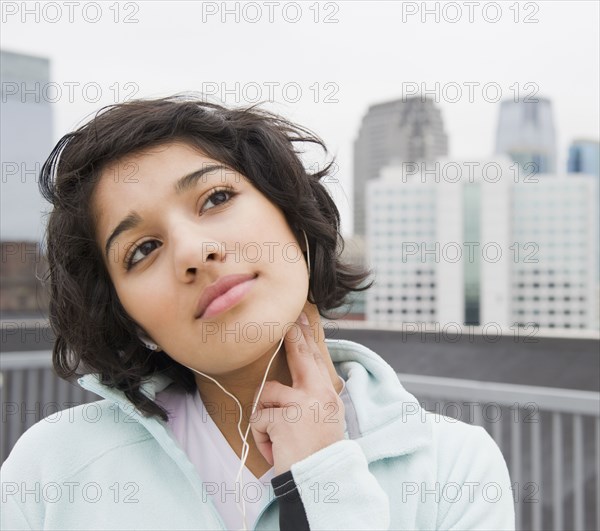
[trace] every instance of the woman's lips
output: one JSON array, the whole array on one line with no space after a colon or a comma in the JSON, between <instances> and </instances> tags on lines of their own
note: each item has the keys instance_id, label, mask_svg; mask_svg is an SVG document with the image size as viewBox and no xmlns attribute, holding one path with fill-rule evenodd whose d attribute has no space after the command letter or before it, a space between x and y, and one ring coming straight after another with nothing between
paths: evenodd
<instances>
[{"instance_id":1,"label":"woman's lips","mask_svg":"<svg viewBox=\"0 0 600 531\"><path fill-rule=\"evenodd\" d=\"M241 301L244 297L251 289L257 278L257 276L244 282L237 284L211 302L201 316L200 319L205 319L223 312L229 309Z\"/></svg>"}]
</instances>

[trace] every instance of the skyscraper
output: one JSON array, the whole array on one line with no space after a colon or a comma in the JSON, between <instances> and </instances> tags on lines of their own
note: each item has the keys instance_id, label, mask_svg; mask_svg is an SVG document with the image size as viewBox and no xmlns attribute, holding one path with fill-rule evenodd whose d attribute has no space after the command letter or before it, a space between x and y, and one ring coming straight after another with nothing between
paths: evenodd
<instances>
[{"instance_id":1,"label":"skyscraper","mask_svg":"<svg viewBox=\"0 0 600 531\"><path fill-rule=\"evenodd\" d=\"M499 119L497 129L495 154L500 155L506 155L519 165L524 175L543 173L554 173L556 169L556 142L551 101L544 98L538 98L533 101L522 101L506 100L501 103Z\"/></svg>"},{"instance_id":2,"label":"skyscraper","mask_svg":"<svg viewBox=\"0 0 600 531\"><path fill-rule=\"evenodd\" d=\"M44 97L49 81L50 61L44 58L5 51L1 51L0 74L2 81L2 92L0 106L2 115L0 141L1 166L2 170L1 180L0 241L20 241L41 242L44 219L42 214L49 206L39 192L37 181L42 164L52 149L52 113L51 104Z\"/></svg>"},{"instance_id":3,"label":"skyscraper","mask_svg":"<svg viewBox=\"0 0 600 531\"><path fill-rule=\"evenodd\" d=\"M597 140L592 140L578 139L573 141L569 149L569 154L567 166L568 173L583 173L600 176L600 142Z\"/></svg>"},{"instance_id":4,"label":"skyscraper","mask_svg":"<svg viewBox=\"0 0 600 531\"><path fill-rule=\"evenodd\" d=\"M600 177L600 142L597 140L578 139L573 141L569 149L569 155L567 165L567 170L569 174L585 174ZM596 209L596 219L592 222L595 229L595 238L599 239L600 215L600 197L596 196L596 201L598 204L598 209ZM600 246L597 249L597 256L596 277L598 285L598 292L600 296Z\"/></svg>"},{"instance_id":5,"label":"skyscraper","mask_svg":"<svg viewBox=\"0 0 600 531\"><path fill-rule=\"evenodd\" d=\"M380 169L391 163L429 161L433 161L448 154L448 142L440 111L431 100L419 96L391 101L370 106L362 121L358 136L354 143L354 234L365 236L365 204L366 182L379 176Z\"/></svg>"},{"instance_id":6,"label":"skyscraper","mask_svg":"<svg viewBox=\"0 0 600 531\"><path fill-rule=\"evenodd\" d=\"M48 292L37 279L44 275L45 259L40 250L45 224L44 213L49 210L49 205L40 194L38 187L38 178L42 164L52 149L52 111L50 103L45 96L49 83L50 61L44 58L5 51L0 51L0 77L2 81L0 107L1 116L0 137L1 180L0 185L0 245L3 266L1 274L0 309L5 317L12 315L37 315L48 312Z\"/></svg>"}]
</instances>

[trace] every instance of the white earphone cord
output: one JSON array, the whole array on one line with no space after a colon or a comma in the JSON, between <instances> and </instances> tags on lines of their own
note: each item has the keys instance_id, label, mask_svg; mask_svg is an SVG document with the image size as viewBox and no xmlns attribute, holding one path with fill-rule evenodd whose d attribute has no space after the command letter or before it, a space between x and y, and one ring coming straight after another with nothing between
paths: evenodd
<instances>
[{"instance_id":1,"label":"white earphone cord","mask_svg":"<svg viewBox=\"0 0 600 531\"><path fill-rule=\"evenodd\" d=\"M242 440L242 451L241 464L234 483L239 484L241 479L241 511L243 522L243 530L247 531L245 500L243 494L243 476L242 472L249 452L249 446L247 439L250 428L249 422L245 435L242 435L241 427L241 423L243 416L243 412L242 407L237 398L222 387L222 385L213 378L200 371L186 366L189 369L212 380L215 383L228 395L236 402L240 411L240 419L238 422L238 431ZM284 340L285 336L283 336L280 341L278 346L269 363L266 370L257 396L251 412L250 419L254 414L256 409L271 365L276 355L279 351ZM305 232L303 231L306 243L308 270L309 280L310 278L310 258L308 240Z\"/></svg>"},{"instance_id":2,"label":"white earphone cord","mask_svg":"<svg viewBox=\"0 0 600 531\"><path fill-rule=\"evenodd\" d=\"M243 487L244 485L242 472L249 452L249 444L247 443L247 439L250 428L250 424L248 424L245 435L242 435L241 426L242 416L243 414L241 405L235 396L234 396L222 387L220 383L213 378L205 374L190 367L187 368L210 379L214 382L228 395L234 399L237 404L240 411L240 419L238 422L238 431L243 442L242 451L241 464L238 472L236 476L235 483L240 483L240 477L241 479L241 491L242 507L241 511L243 520L244 530L245 531L247 530L245 503L243 495ZM278 346L269 363L262 381L260 389L252 409L251 416L253 416L257 407L259 399L263 389L269 369L284 340L284 337L282 337Z\"/></svg>"}]
</instances>

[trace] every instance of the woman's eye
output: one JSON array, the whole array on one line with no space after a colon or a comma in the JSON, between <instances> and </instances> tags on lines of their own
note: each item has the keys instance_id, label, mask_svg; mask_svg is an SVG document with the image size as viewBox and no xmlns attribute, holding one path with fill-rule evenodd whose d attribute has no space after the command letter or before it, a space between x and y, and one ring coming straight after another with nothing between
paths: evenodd
<instances>
[{"instance_id":1,"label":"woman's eye","mask_svg":"<svg viewBox=\"0 0 600 531\"><path fill-rule=\"evenodd\" d=\"M135 255L143 249L149 244L154 243L158 243L157 240L149 240L144 242L138 246L131 252L127 261L127 269L129 269L139 262L142 258L138 259L139 260L134 260Z\"/></svg>"},{"instance_id":2,"label":"woman's eye","mask_svg":"<svg viewBox=\"0 0 600 531\"><path fill-rule=\"evenodd\" d=\"M205 205L210 202L214 203L215 205L215 201L213 201L213 198L217 198L217 203L219 203L214 206L217 206L228 201L228 199L223 199L224 196L232 196L232 190L222 189L214 192L209 196L207 200L204 204ZM201 211L207 210L205 209L201 209ZM224 200L220 201L219 198Z\"/></svg>"},{"instance_id":3,"label":"woman's eye","mask_svg":"<svg viewBox=\"0 0 600 531\"><path fill-rule=\"evenodd\" d=\"M218 189L211 193L206 201L205 201L203 206L213 202L213 207L200 209L203 212L221 204L228 202L237 193L230 189ZM143 250L148 248L148 244L161 243L156 240L148 240L133 249L129 255L129 257L126 261L126 269L128 270L144 259L153 249L149 249L149 253L144 254ZM143 256L137 260L133 260L138 252Z\"/></svg>"}]
</instances>

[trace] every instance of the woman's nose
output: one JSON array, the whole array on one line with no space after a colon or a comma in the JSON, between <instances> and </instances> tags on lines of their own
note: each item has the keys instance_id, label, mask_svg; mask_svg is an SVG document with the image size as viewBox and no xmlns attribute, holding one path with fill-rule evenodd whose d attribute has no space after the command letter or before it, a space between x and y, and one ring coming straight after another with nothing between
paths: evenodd
<instances>
[{"instance_id":1,"label":"woman's nose","mask_svg":"<svg viewBox=\"0 0 600 531\"><path fill-rule=\"evenodd\" d=\"M209 235L204 231L200 231L197 226L191 223L187 224L183 221L177 228L171 238L175 273L178 279L184 282L188 281L198 273L204 270L215 267L216 264L225 260L224 244Z\"/></svg>"}]
</instances>

